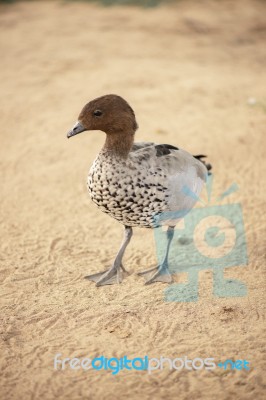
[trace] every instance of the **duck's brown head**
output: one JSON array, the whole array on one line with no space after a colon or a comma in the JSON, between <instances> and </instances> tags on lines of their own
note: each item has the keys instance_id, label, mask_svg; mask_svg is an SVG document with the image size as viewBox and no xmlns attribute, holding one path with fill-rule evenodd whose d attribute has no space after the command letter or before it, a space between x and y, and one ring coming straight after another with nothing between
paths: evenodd
<instances>
[{"instance_id":1,"label":"duck's brown head","mask_svg":"<svg viewBox=\"0 0 266 400\"><path fill-rule=\"evenodd\" d=\"M138 127L134 112L127 102L121 96L110 94L95 99L86 104L83 108L78 118L77 122L74 126L71 131L68 132L67 137L69 138L84 131L97 130L103 131L108 135L133 135Z\"/></svg>"}]
</instances>

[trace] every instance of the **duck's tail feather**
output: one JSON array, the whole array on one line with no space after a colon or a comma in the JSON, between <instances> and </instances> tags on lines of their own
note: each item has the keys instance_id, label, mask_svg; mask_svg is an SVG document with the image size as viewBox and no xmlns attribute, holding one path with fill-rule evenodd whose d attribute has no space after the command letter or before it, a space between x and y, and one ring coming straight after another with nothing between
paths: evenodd
<instances>
[{"instance_id":1,"label":"duck's tail feather","mask_svg":"<svg viewBox=\"0 0 266 400\"><path fill-rule=\"evenodd\" d=\"M206 162L204 159L204 158L208 157L205 155L196 155L193 157L197 159L204 164L207 169L208 173L208 175L211 175L212 174L211 169L212 171L212 166L211 164Z\"/></svg>"}]
</instances>

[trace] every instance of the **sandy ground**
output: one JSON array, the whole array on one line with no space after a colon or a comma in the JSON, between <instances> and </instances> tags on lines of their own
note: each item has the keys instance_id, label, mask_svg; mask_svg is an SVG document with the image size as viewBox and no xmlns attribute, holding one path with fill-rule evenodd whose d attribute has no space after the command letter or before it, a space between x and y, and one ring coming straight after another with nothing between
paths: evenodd
<instances>
[{"instance_id":1,"label":"sandy ground","mask_svg":"<svg viewBox=\"0 0 266 400\"><path fill-rule=\"evenodd\" d=\"M0 7L1 83L1 309L1 399L138 399L240 399L263 398L265 342L263 338L264 311L265 219L266 26L266 2L245 1L186 1L151 9L114 7L106 8L91 3L26 2ZM110 264L122 237L122 226L98 210L89 199L86 190L87 171L104 141L104 134L97 132L85 133L68 141L65 136L85 102L105 93L117 93L126 98L135 109L140 128L136 138L177 145L194 153L206 153L214 166L214 198L236 181L240 189L223 202L242 202L249 256L249 266L227 268L224 276L244 281L248 288L248 296L240 298L215 298L212 294L212 271L200 272L199 283L199 302L164 302L164 285L145 286L135 273L156 264L153 231L136 229L124 262L131 275L120 285L98 288L83 278L89 273L101 270ZM133 357L213 357L217 360L229 358L249 360L251 370L171 371L167 368L149 374L145 371L122 371L114 376L108 371L54 371L53 360L56 353L62 353L62 357L128 356ZM175 281L180 282L184 279L176 274Z\"/></svg>"}]
</instances>

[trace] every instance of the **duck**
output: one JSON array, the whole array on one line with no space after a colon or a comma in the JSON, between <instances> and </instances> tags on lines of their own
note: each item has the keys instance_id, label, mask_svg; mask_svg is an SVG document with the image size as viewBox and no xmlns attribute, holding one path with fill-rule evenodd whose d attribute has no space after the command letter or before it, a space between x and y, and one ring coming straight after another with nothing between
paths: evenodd
<instances>
[{"instance_id":1,"label":"duck","mask_svg":"<svg viewBox=\"0 0 266 400\"><path fill-rule=\"evenodd\" d=\"M134 112L128 102L119 95L107 94L89 101L82 109L74 126L67 134L67 138L71 138L85 131L101 131L106 135L104 144L92 165L88 174L87 185L89 195L91 199L101 211L109 215L124 226L124 236L120 247L109 269L85 277L91 281L95 282L97 287L121 283L127 272L123 265L123 257L126 249L132 237L134 227L153 229L165 226L167 243L163 260L159 265L137 273L145 279L145 285L157 282L171 283L173 279L169 269L168 256L176 225L195 205L198 197L204 186L212 165L205 162L205 155L193 155L186 151L170 144L157 144L153 142L135 142L135 136L138 126Z\"/></svg>"}]
</instances>

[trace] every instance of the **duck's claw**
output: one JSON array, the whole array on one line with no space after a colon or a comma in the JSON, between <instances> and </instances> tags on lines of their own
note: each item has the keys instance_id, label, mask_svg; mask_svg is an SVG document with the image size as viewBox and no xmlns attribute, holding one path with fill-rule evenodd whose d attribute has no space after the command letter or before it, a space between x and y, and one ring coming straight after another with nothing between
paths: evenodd
<instances>
[{"instance_id":1,"label":"duck's claw","mask_svg":"<svg viewBox=\"0 0 266 400\"><path fill-rule=\"evenodd\" d=\"M164 266L159 266L143 271L138 273L138 275L143 276L145 280L145 285L150 284L156 282L171 283L172 281L172 277L167 266L163 265Z\"/></svg>"}]
</instances>

